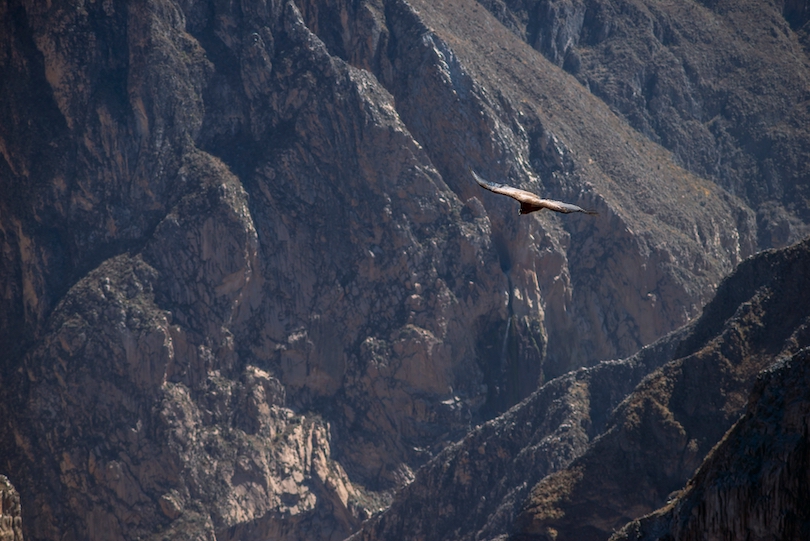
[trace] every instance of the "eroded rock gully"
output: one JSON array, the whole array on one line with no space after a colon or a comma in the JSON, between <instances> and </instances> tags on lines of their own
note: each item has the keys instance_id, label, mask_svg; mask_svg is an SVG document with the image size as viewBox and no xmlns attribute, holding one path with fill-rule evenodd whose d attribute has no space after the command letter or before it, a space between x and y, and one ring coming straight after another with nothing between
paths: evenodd
<instances>
[{"instance_id":1,"label":"eroded rock gully","mask_svg":"<svg viewBox=\"0 0 810 541\"><path fill-rule=\"evenodd\" d=\"M39 3L11 0L0 5L0 246L0 345L2 349L0 419L3 470L19 490L27 539L342 539L392 502L394 491L415 480L417 469L476 426L529 396L543 381L601 360L626 357L695 317L724 275L757 249L762 211L718 184L678 166L684 155L672 154L547 59L475 2L194 2L163 0ZM528 401L551 415L546 428L522 427L552 454L513 458L508 436L492 424L504 447L487 478L502 480L500 532L531 484L515 489L509 467L539 464L536 477L560 468L577 455L636 381L665 358L669 340L633 359L569 374ZM471 166L481 174L599 209L599 217L518 216L512 203L481 192L466 170ZM616 388L588 389L588 377L616 370ZM797 230L803 217L775 200L773 210ZM585 415L580 401L592 394L598 412Z\"/></svg>"}]
</instances>

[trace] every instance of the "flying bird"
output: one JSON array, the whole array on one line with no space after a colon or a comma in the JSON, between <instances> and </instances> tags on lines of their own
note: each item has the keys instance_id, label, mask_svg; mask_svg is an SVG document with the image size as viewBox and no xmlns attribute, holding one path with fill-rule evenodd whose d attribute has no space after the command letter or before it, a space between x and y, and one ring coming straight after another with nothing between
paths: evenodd
<instances>
[{"instance_id":1,"label":"flying bird","mask_svg":"<svg viewBox=\"0 0 810 541\"><path fill-rule=\"evenodd\" d=\"M584 209L576 205L548 199L544 199L530 192L509 186L488 181L479 176L475 171L470 170L479 185L486 189L495 193L508 196L520 202L519 214L526 214L540 210L545 208L556 212L567 213L579 212L592 215L598 214L597 211Z\"/></svg>"}]
</instances>

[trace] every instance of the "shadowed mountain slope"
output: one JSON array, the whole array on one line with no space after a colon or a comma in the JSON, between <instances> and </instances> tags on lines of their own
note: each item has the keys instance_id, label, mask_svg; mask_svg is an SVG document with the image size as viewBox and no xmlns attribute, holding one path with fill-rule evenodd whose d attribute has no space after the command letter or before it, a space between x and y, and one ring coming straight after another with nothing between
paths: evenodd
<instances>
[{"instance_id":1,"label":"shadowed mountain slope","mask_svg":"<svg viewBox=\"0 0 810 541\"><path fill-rule=\"evenodd\" d=\"M806 503L810 497L810 447L808 443L810 435L810 353L806 348L761 373L752 392L746 412L711 452L701 467L685 488L662 509L627 525L610 539L615 540L660 540L775 538L790 540L806 539L810 533L810 515Z\"/></svg>"},{"instance_id":2,"label":"shadowed mountain slope","mask_svg":"<svg viewBox=\"0 0 810 541\"><path fill-rule=\"evenodd\" d=\"M563 471L545 478L534 487L518 522L517 539L606 539L625 523L665 504L670 494L683 486L707 454L744 410L747 397L758 373L782 357L792 355L810 343L810 312L807 308L806 276L810 269L810 241L806 240L790 248L761 254L743 263L722 285L676 353L676 358L651 374L617 407L604 433L590 445L589 449ZM802 391L785 389L789 393Z\"/></svg>"}]
</instances>

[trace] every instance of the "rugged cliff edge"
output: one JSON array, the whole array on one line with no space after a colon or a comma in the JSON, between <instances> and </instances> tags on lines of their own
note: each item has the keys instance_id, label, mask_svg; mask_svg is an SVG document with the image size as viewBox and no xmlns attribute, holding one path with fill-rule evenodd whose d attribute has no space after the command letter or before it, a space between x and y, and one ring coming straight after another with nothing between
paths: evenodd
<instances>
[{"instance_id":1,"label":"rugged cliff edge","mask_svg":"<svg viewBox=\"0 0 810 541\"><path fill-rule=\"evenodd\" d=\"M586 450L591 439L603 431L610 412L646 374L670 359L688 328L684 328L662 339L627 360L605 362L591 368L583 368L549 382L528 398L504 414L471 431L464 439L446 449L417 472L414 481L398 493L387 510L366 522L352 540L395 539L495 539L513 530L515 520L533 485L548 475L563 468Z\"/></svg>"},{"instance_id":2,"label":"rugged cliff edge","mask_svg":"<svg viewBox=\"0 0 810 541\"><path fill-rule=\"evenodd\" d=\"M501 487L482 508L476 529L498 508L490 531L503 531L536 479L515 490L513 467L535 466L537 480L577 459L633 384L668 358L675 334L634 357L569 374L532 396L538 385L575 369L629 356L688 322L713 295L723 276L759 248L785 243L803 231L808 159L806 13L790 2L751 22L758 57L734 57L717 82L685 61L706 51L675 48L681 27L662 33L657 17L618 17L637 3L569 4L585 8L574 69L506 19L554 6L546 1L522 7L468 0L331 2L142 0L87 2L6 0L0 8L0 468L19 489L26 539L342 539L389 505L421 466L462 440L481 443L495 433L509 449L487 443L499 458L480 470ZM638 97L623 81L639 74L616 47L624 34L652 24L657 57L678 57L687 79L659 77ZM600 216L516 215L515 203L483 191L471 180L469 166L488 177L595 208ZM710 49L735 49L735 12L722 3L693 10L717 40L703 42ZM547 422L532 418L516 432L486 422L531 395L525 404L552 414ZM697 159L679 136L692 120L715 150ZM686 116L669 113L682 94L692 107ZM784 163L751 153L761 147L785 154ZM572 28L564 9L543 23ZM742 95L728 90L754 77L758 86ZM529 438L538 451L511 457ZM612 71L619 74L615 86L599 78ZM764 73L760 58L780 58ZM728 418L740 404L729 397Z\"/></svg>"},{"instance_id":3,"label":"rugged cliff edge","mask_svg":"<svg viewBox=\"0 0 810 541\"><path fill-rule=\"evenodd\" d=\"M0 475L0 540L5 541L23 541L20 500L19 495L16 490L9 482L5 476Z\"/></svg>"}]
</instances>

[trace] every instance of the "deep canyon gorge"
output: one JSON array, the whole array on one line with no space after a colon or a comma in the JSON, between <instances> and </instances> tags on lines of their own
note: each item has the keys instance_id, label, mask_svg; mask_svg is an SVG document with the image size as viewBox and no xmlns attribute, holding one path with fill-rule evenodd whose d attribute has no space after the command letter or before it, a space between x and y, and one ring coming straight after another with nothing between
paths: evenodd
<instances>
[{"instance_id":1,"label":"deep canyon gorge","mask_svg":"<svg viewBox=\"0 0 810 541\"><path fill-rule=\"evenodd\" d=\"M446 0L216 0L54 1L2 0L0 15L0 475L0 539L378 540L387 539L641 539L810 538L810 459L809 310L810 235L810 8L803 0ZM490 179L598 211L598 215L517 214L518 203L479 188L470 169Z\"/></svg>"}]
</instances>

